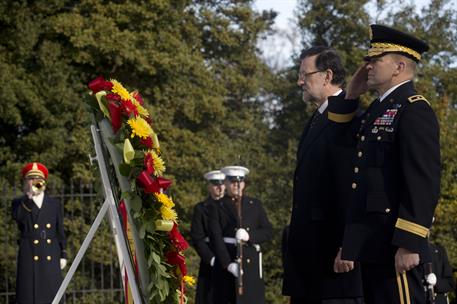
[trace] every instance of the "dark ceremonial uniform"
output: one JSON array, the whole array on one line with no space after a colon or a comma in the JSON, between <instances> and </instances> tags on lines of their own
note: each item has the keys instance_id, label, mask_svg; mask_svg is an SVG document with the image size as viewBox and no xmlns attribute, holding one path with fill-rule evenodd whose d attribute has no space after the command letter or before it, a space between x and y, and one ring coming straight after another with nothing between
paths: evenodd
<instances>
[{"instance_id":1,"label":"dark ceremonial uniform","mask_svg":"<svg viewBox=\"0 0 457 304\"><path fill-rule=\"evenodd\" d=\"M444 247L438 244L434 244L430 243L430 249L432 257L432 269L437 278L437 282L434 287L435 295L436 295L435 302L437 304L448 304L448 293L454 291L455 287L455 280L453 276L452 268L449 262L446 250Z\"/></svg>"},{"instance_id":2,"label":"dark ceremonial uniform","mask_svg":"<svg viewBox=\"0 0 457 304\"><path fill-rule=\"evenodd\" d=\"M344 235L342 255L344 259L361 261L365 293L365 302L370 303L424 303L425 296L422 284L423 269L420 265L405 274L395 274L394 259L397 248L402 247L419 254L421 263L431 261L428 245L428 235L435 207L438 201L440 186L440 163L439 126L434 113L425 98L417 94L412 82L408 81L398 87L381 102L375 100L360 118L353 119L358 103L354 100L345 100L341 97L329 97L329 118L336 122L350 134L356 149L353 162L352 179L347 182L347 187L352 189L352 202Z\"/></svg>"},{"instance_id":3,"label":"dark ceremonial uniform","mask_svg":"<svg viewBox=\"0 0 457 304\"><path fill-rule=\"evenodd\" d=\"M300 141L297 153L297 162L294 176L293 193L293 205L284 265L283 294L291 296L291 303L319 303L323 300L333 299L333 303L360 303L363 296L360 267L356 265L355 269L347 273L335 273L333 267L335 258L342 244L345 221L345 212L350 192L344 184L350 177L350 162L354 148L335 145L336 136L332 131L335 123L328 120L326 110L321 114L317 109L307 124ZM353 302L348 301L353 298Z\"/></svg>"},{"instance_id":4,"label":"dark ceremonial uniform","mask_svg":"<svg viewBox=\"0 0 457 304\"><path fill-rule=\"evenodd\" d=\"M194 247L201 259L199 269L196 293L196 304L212 304L212 299L211 289L212 285L212 273L211 260L215 255L209 241L208 209L211 204L215 204L218 202L209 197L204 201L199 203L194 207L191 228L191 232L192 243Z\"/></svg>"},{"instance_id":5,"label":"dark ceremonial uniform","mask_svg":"<svg viewBox=\"0 0 457 304\"><path fill-rule=\"evenodd\" d=\"M240 228L236 209L235 202L230 196L224 196L219 203L210 205L209 212L210 242L214 248L216 256L216 263L214 268L213 303L224 304L229 303L233 304L238 303L260 304L265 303L265 292L262 269L260 245L270 239L272 235L272 227L262 206L260 201L256 199L244 196L242 199L242 227L249 233L250 239L243 247L243 278L244 294L237 299L235 285L236 279L227 269L228 265L236 260L237 251L235 237L236 230Z\"/></svg>"},{"instance_id":6,"label":"dark ceremonial uniform","mask_svg":"<svg viewBox=\"0 0 457 304\"><path fill-rule=\"evenodd\" d=\"M63 224L63 212L61 204L56 200L50 197L45 194L41 208L40 210L33 201L25 196L14 199L12 203L12 214L14 219L17 223L20 231L20 238L18 241L19 249L17 261L16 301L21 304L26 303L40 304L45 303L51 303L59 288L62 280L60 265L60 258L66 258L66 250L65 252L66 241Z\"/></svg>"}]
</instances>

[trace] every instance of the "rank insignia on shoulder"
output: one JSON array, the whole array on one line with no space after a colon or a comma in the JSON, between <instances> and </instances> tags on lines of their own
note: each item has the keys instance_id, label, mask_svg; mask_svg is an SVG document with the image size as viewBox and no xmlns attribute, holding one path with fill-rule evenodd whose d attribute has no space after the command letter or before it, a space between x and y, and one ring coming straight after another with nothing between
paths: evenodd
<instances>
[{"instance_id":1,"label":"rank insignia on shoulder","mask_svg":"<svg viewBox=\"0 0 457 304\"><path fill-rule=\"evenodd\" d=\"M426 102L430 105L429 101L423 96L421 95L414 95L409 97L408 96L408 101L411 103L413 103L417 101L421 101L422 100Z\"/></svg>"}]
</instances>

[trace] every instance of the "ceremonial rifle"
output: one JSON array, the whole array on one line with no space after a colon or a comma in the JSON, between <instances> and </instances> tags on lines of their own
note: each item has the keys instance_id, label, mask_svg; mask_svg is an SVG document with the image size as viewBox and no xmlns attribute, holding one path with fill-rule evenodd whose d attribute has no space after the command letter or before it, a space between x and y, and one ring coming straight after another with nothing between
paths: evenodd
<instances>
[{"instance_id":1,"label":"ceremonial rifle","mask_svg":"<svg viewBox=\"0 0 457 304\"><path fill-rule=\"evenodd\" d=\"M243 241L237 239L237 261L239 268L238 266L237 288L237 295L239 296L243 295L244 290L243 283ZM238 227L239 229L242 228L242 198L240 186L241 181L238 177L237 182L237 194L235 197L238 219L239 220Z\"/></svg>"}]
</instances>

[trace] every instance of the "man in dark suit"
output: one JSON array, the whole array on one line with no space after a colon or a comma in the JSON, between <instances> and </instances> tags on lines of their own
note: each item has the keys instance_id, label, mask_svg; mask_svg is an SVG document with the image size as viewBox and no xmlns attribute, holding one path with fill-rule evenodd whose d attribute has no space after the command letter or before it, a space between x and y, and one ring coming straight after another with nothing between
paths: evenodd
<instances>
[{"instance_id":1,"label":"man in dark suit","mask_svg":"<svg viewBox=\"0 0 457 304\"><path fill-rule=\"evenodd\" d=\"M353 174L346 187L352 189L352 198L350 216L345 228L342 257L347 260L361 261L365 301L369 303L418 304L425 303L425 295L422 281L424 273L423 264L431 261L428 243L428 237L434 211L439 198L441 165L440 160L439 127L434 113L427 100L416 92L413 81L417 64L428 47L422 40L392 28L380 25L371 25L372 35L370 48L366 57L367 62L358 69L347 88L346 96L329 98L329 119L339 123L341 130L346 128L355 148ZM373 101L362 116L354 118L358 103L357 98L369 89L376 91L379 97Z\"/></svg>"},{"instance_id":2,"label":"man in dark suit","mask_svg":"<svg viewBox=\"0 0 457 304\"><path fill-rule=\"evenodd\" d=\"M224 196L225 190L224 180L225 176L221 171L216 170L205 173L204 177L208 182L208 189L209 197L204 201L199 203L194 207L190 233L192 239L192 243L194 247L201 259L198 276L195 303L198 304L212 304L212 268L215 263L215 256L214 251L209 241L209 235L208 210L211 204L215 204Z\"/></svg>"},{"instance_id":3,"label":"man in dark suit","mask_svg":"<svg viewBox=\"0 0 457 304\"><path fill-rule=\"evenodd\" d=\"M51 303L62 281L61 270L66 266L67 258L65 249L66 241L63 224L63 209L59 202L51 198L44 192L48 175L48 170L42 163L34 162L24 166L22 173L24 180L24 195L12 201L12 216L17 223L20 231L19 248L17 263L16 298L18 304Z\"/></svg>"},{"instance_id":4,"label":"man in dark suit","mask_svg":"<svg viewBox=\"0 0 457 304\"><path fill-rule=\"evenodd\" d=\"M298 84L303 90L303 101L314 103L317 108L306 125L298 146L297 161L294 177L293 194L293 205L290 226L285 248L283 294L291 297L291 304L338 303L363 303L360 267L355 267L353 262L340 260L340 251L344 228L346 207L348 192L343 185L350 169L351 150L334 144L333 123L327 119L328 96L342 95L345 72L338 54L328 47L318 46L302 52ZM335 269L340 269L345 273L336 273Z\"/></svg>"},{"instance_id":5,"label":"man in dark suit","mask_svg":"<svg viewBox=\"0 0 457 304\"><path fill-rule=\"evenodd\" d=\"M271 239L272 228L260 201L254 198L248 197L244 194L245 183L244 178L250 172L247 168L239 166L230 166L220 169L225 175L226 195L216 204L211 204L209 214L210 240L216 256L216 262L214 267L213 294L213 303L222 304L265 304L265 289L263 280L261 244ZM243 288L242 294L238 293L239 289L235 283L241 276ZM237 253L237 246L242 246L243 257L238 260ZM241 207L241 220L238 213L238 207Z\"/></svg>"}]
</instances>

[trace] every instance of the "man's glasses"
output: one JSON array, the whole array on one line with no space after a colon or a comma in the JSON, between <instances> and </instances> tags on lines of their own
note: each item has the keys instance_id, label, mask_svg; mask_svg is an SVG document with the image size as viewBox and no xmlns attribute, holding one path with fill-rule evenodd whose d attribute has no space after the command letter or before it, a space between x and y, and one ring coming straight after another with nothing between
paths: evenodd
<instances>
[{"instance_id":1,"label":"man's glasses","mask_svg":"<svg viewBox=\"0 0 457 304\"><path fill-rule=\"evenodd\" d=\"M309 72L307 73L303 71L299 72L299 80L303 81L308 77L311 75L312 75L319 72L324 72L320 70L316 70L318 71Z\"/></svg>"}]
</instances>

